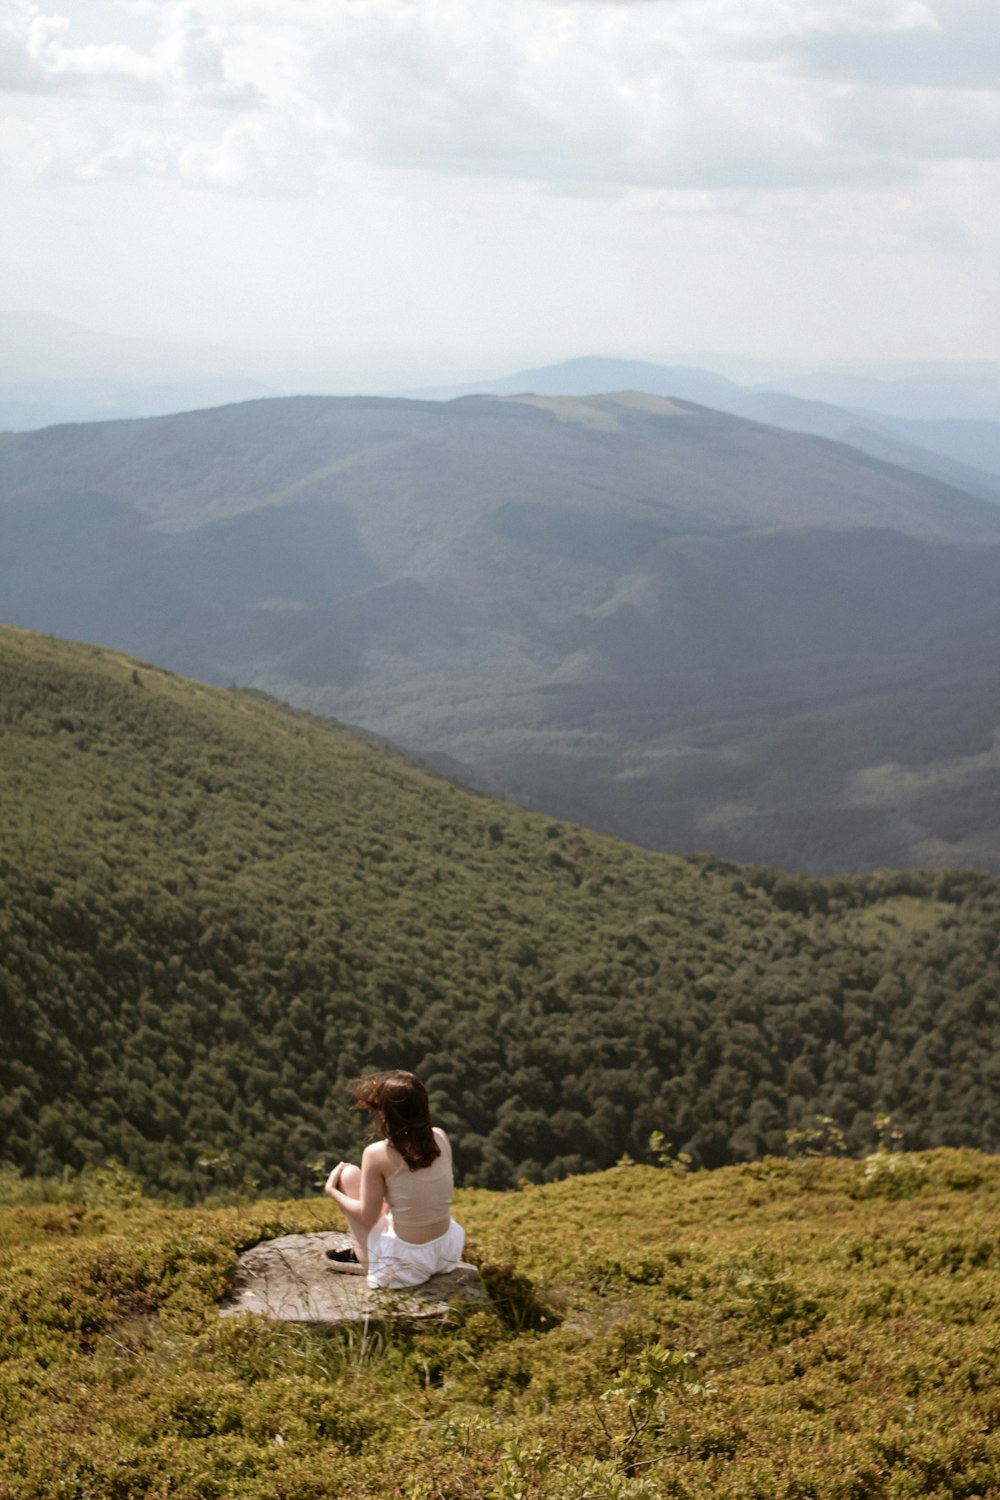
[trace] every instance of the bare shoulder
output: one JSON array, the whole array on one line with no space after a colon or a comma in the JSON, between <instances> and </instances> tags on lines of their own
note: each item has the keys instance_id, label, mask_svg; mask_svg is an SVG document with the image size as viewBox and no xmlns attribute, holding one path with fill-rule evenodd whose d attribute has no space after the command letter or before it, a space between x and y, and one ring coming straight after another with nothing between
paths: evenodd
<instances>
[{"instance_id":1,"label":"bare shoulder","mask_svg":"<svg viewBox=\"0 0 1000 1500\"><path fill-rule=\"evenodd\" d=\"M384 1141L377 1141L368 1145L363 1152L362 1161L362 1169L366 1165L377 1170L384 1176L389 1166L388 1143Z\"/></svg>"}]
</instances>

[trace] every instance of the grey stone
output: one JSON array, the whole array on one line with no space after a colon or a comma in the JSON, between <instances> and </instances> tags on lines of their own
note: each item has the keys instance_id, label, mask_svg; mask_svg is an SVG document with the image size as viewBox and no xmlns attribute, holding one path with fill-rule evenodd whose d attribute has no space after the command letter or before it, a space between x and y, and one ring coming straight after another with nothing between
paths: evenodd
<instances>
[{"instance_id":1,"label":"grey stone","mask_svg":"<svg viewBox=\"0 0 1000 1500\"><path fill-rule=\"evenodd\" d=\"M477 1268L463 1262L452 1272L440 1273L418 1286L395 1291L369 1289L365 1276L328 1260L326 1251L350 1248L350 1239L345 1233L332 1231L285 1235L256 1245L238 1255L234 1286L220 1305L221 1316L252 1314L274 1320L334 1324L354 1323L392 1316L416 1318L441 1317L455 1301L484 1302L488 1299Z\"/></svg>"}]
</instances>

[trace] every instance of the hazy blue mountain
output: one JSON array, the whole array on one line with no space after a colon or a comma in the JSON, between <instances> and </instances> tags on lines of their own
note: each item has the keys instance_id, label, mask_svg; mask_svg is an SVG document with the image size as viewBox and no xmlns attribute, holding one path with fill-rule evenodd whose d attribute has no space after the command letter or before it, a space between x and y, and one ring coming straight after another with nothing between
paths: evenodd
<instances>
[{"instance_id":1,"label":"hazy blue mountain","mask_svg":"<svg viewBox=\"0 0 1000 1500\"><path fill-rule=\"evenodd\" d=\"M105 335L65 320L34 312L0 312L0 430L30 430L61 423L156 416L266 397L303 394L398 394L399 377L386 372L354 372L333 368L321 351L238 350ZM847 442L872 456L909 468L987 499L1000 500L1000 429L989 422L918 422L909 429L905 420L790 394L789 382L828 378L773 373L766 387L759 383L766 367L747 360L727 363L738 371L740 383L709 367L719 358L705 355L682 364L587 356L462 385L422 389L409 393L423 399L450 399L474 393L576 395L630 389L688 400L765 423ZM952 412L957 392L999 376L992 366L904 369L909 384L880 375L873 386L878 393L916 383L926 396L929 388L944 400L937 416Z\"/></svg>"},{"instance_id":2,"label":"hazy blue mountain","mask_svg":"<svg viewBox=\"0 0 1000 1500\"><path fill-rule=\"evenodd\" d=\"M176 345L164 341L108 335L70 321L35 311L0 311L0 369L5 386L9 382L123 379L162 380L186 371L194 375L235 369L235 356L216 348Z\"/></svg>"},{"instance_id":3,"label":"hazy blue mountain","mask_svg":"<svg viewBox=\"0 0 1000 1500\"><path fill-rule=\"evenodd\" d=\"M1000 431L1000 424L961 422L932 423L923 421L907 422L879 414L852 410L775 391L736 391L719 403L722 410L793 431L810 433L846 443L878 459L917 471L980 497L1000 502L1000 442L994 455L990 438Z\"/></svg>"},{"instance_id":4,"label":"hazy blue mountain","mask_svg":"<svg viewBox=\"0 0 1000 1500\"><path fill-rule=\"evenodd\" d=\"M15 395L5 397L0 390L0 430L23 431L81 421L102 421L171 414L180 411L225 404L277 394L276 387L263 380L250 378L240 374L155 384L131 384L125 381L85 379L53 382L18 383Z\"/></svg>"},{"instance_id":5,"label":"hazy blue mountain","mask_svg":"<svg viewBox=\"0 0 1000 1500\"><path fill-rule=\"evenodd\" d=\"M911 420L963 419L992 421L1000 418L1000 370L994 363L980 366L919 370L894 376L822 371L809 375L793 376L781 382L783 389L793 394L879 414Z\"/></svg>"},{"instance_id":6,"label":"hazy blue mountain","mask_svg":"<svg viewBox=\"0 0 1000 1500\"><path fill-rule=\"evenodd\" d=\"M297 348L277 350L190 345L104 334L40 312L0 312L0 430L30 430L60 423L154 416L262 397L308 392L333 394L383 390L386 382L401 384L399 376L331 368L329 352Z\"/></svg>"},{"instance_id":7,"label":"hazy blue mountain","mask_svg":"<svg viewBox=\"0 0 1000 1500\"><path fill-rule=\"evenodd\" d=\"M949 459L995 476L1000 476L1000 421L946 419L912 421L893 417L879 418L882 425L908 442L942 455Z\"/></svg>"},{"instance_id":8,"label":"hazy blue mountain","mask_svg":"<svg viewBox=\"0 0 1000 1500\"><path fill-rule=\"evenodd\" d=\"M661 849L704 850L818 871L912 863L1000 868L1000 830L994 738L1000 655L1000 506L824 438L784 431L683 401L624 393L597 397L470 397L449 402L318 398L270 400L141 421L87 424L0 436L0 598L5 622L121 648L208 681L253 684L318 712L330 712L429 757L450 757L487 785L508 787L529 803Z\"/></svg>"},{"instance_id":9,"label":"hazy blue mountain","mask_svg":"<svg viewBox=\"0 0 1000 1500\"><path fill-rule=\"evenodd\" d=\"M740 392L740 385L711 370L687 365L661 365L645 361L591 356L574 358L550 365L521 370L510 375L411 393L418 399L451 399L474 394L509 395L529 394L561 396L586 396L612 391L634 390L667 397L673 396L727 410L721 396Z\"/></svg>"},{"instance_id":10,"label":"hazy blue mountain","mask_svg":"<svg viewBox=\"0 0 1000 1500\"><path fill-rule=\"evenodd\" d=\"M988 423L944 423L937 426L949 429L946 435L928 430L936 424L921 422L910 423L774 389L750 389L713 371L688 365L667 365L611 358L581 358L519 372L515 375L415 393L425 399L450 399L478 393L506 395L528 392L552 395L585 395L603 391L631 389L701 403L725 412L789 430L843 441L871 456L921 473L981 497L1000 502L1000 467ZM964 433L969 426L987 430Z\"/></svg>"}]
</instances>

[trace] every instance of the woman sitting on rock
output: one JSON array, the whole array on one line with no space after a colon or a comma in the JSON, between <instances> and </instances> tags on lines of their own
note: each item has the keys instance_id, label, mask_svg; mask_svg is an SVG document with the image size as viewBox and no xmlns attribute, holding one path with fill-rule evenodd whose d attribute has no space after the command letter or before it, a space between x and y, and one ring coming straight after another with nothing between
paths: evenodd
<instances>
[{"instance_id":1,"label":"woman sitting on rock","mask_svg":"<svg viewBox=\"0 0 1000 1500\"><path fill-rule=\"evenodd\" d=\"M363 1078L354 1085L354 1107L370 1110L379 1139L365 1148L360 1167L341 1161L330 1173L323 1191L343 1210L353 1241L353 1254L372 1287L394 1288L418 1285L437 1272L454 1270L461 1260L465 1231L451 1217L453 1178L451 1148L444 1131L432 1125L426 1088L414 1074L398 1069ZM331 1259L343 1258L331 1252Z\"/></svg>"}]
</instances>

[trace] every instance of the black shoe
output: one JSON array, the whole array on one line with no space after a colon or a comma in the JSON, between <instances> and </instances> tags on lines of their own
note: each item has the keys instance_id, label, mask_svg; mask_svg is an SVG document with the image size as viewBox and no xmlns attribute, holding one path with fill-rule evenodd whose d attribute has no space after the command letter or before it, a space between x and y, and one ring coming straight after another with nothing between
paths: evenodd
<instances>
[{"instance_id":1,"label":"black shoe","mask_svg":"<svg viewBox=\"0 0 1000 1500\"><path fill-rule=\"evenodd\" d=\"M358 1258L353 1248L345 1249L330 1249L325 1252L326 1257L333 1262L356 1265L360 1265Z\"/></svg>"}]
</instances>

